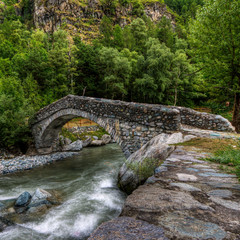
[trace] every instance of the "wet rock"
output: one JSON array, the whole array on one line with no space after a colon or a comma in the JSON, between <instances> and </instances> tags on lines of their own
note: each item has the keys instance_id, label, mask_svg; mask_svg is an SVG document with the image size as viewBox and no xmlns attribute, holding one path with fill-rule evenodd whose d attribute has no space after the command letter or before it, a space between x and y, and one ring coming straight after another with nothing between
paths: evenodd
<instances>
[{"instance_id":1,"label":"wet rock","mask_svg":"<svg viewBox=\"0 0 240 240\"><path fill-rule=\"evenodd\" d=\"M31 199L31 194L29 192L25 192L21 194L17 199L15 203L15 207L23 207L27 206Z\"/></svg>"},{"instance_id":2,"label":"wet rock","mask_svg":"<svg viewBox=\"0 0 240 240\"><path fill-rule=\"evenodd\" d=\"M1 201L0 203L0 210L4 209L5 207L5 206Z\"/></svg>"},{"instance_id":3,"label":"wet rock","mask_svg":"<svg viewBox=\"0 0 240 240\"><path fill-rule=\"evenodd\" d=\"M108 222L104 223L92 234L88 240L114 240L112 239L121 240L145 240L149 239L155 240L153 239L160 240L166 240L169 238L165 237L164 230L160 227L156 226L140 220L136 220L132 218L126 217L120 217L115 219Z\"/></svg>"},{"instance_id":4,"label":"wet rock","mask_svg":"<svg viewBox=\"0 0 240 240\"><path fill-rule=\"evenodd\" d=\"M111 141L111 136L106 134L104 134L101 139L102 140L104 144L109 144Z\"/></svg>"},{"instance_id":5,"label":"wet rock","mask_svg":"<svg viewBox=\"0 0 240 240\"><path fill-rule=\"evenodd\" d=\"M83 147L82 142L81 140L78 140L70 144L63 147L63 151L78 151L82 150Z\"/></svg>"},{"instance_id":6,"label":"wet rock","mask_svg":"<svg viewBox=\"0 0 240 240\"><path fill-rule=\"evenodd\" d=\"M0 232L4 231L7 227L15 225L14 223L5 218L1 216L0 217Z\"/></svg>"},{"instance_id":7,"label":"wet rock","mask_svg":"<svg viewBox=\"0 0 240 240\"><path fill-rule=\"evenodd\" d=\"M34 193L31 200L30 204L33 204L39 201L44 200L48 200L46 199L52 196L49 192L48 192L42 189L38 188Z\"/></svg>"}]
</instances>

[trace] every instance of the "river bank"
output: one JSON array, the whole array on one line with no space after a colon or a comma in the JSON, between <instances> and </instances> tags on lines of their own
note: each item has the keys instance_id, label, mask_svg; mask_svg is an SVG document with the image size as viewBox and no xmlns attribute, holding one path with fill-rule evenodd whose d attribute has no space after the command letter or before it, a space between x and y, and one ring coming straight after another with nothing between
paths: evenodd
<instances>
[{"instance_id":1,"label":"river bank","mask_svg":"<svg viewBox=\"0 0 240 240\"><path fill-rule=\"evenodd\" d=\"M154 175L148 178L144 185L139 186L127 198L122 211L119 217L101 225L91 236L88 240L113 239L137 239L142 240L149 236L149 239L153 239L164 240L168 239L181 240L201 240L205 239L218 240L240 240L240 184L236 175L232 173L226 173L220 164L209 162L204 159L212 154L204 149L191 146L175 146L175 148L161 165L155 169Z\"/></svg>"}]
</instances>

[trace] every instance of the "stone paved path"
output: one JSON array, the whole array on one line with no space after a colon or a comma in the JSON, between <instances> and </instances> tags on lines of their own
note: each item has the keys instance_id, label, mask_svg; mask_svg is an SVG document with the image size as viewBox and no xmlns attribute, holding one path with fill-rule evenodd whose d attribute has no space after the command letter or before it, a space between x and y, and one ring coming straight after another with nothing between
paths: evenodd
<instances>
[{"instance_id":1,"label":"stone paved path","mask_svg":"<svg viewBox=\"0 0 240 240\"><path fill-rule=\"evenodd\" d=\"M134 191L127 199L121 215L122 216L140 220L154 225L165 232L164 235L168 239L195 240L199 239L230 240L240 240L240 185L236 175L224 173L219 170L219 165L200 160L207 155L192 151L186 151L180 145L176 149L156 171L155 175L149 178L146 183ZM103 235L111 233L111 226L101 229ZM98 238L98 229L91 239L108 239L106 238ZM116 239L125 239L120 232ZM113 221L116 225L120 218ZM142 239L159 239L150 237ZM138 238L142 240L140 232ZM127 231L135 231L133 229Z\"/></svg>"}]
</instances>

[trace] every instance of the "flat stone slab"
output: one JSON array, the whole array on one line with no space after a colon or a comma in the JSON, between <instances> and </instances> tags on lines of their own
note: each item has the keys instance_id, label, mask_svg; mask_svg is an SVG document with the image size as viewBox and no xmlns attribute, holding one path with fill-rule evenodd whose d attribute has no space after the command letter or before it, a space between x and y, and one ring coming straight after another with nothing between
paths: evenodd
<instances>
[{"instance_id":1,"label":"flat stone slab","mask_svg":"<svg viewBox=\"0 0 240 240\"><path fill-rule=\"evenodd\" d=\"M169 169L165 166L159 166L161 167L157 167L155 170L156 175L158 173L169 171L167 170Z\"/></svg>"},{"instance_id":2,"label":"flat stone slab","mask_svg":"<svg viewBox=\"0 0 240 240\"><path fill-rule=\"evenodd\" d=\"M104 223L98 227L96 231L92 234L88 240L139 240L169 240L167 239L169 238L165 237L164 230L160 227L158 227L152 224L150 224L144 221L138 220L128 217L120 217L115 219L108 222Z\"/></svg>"},{"instance_id":3,"label":"flat stone slab","mask_svg":"<svg viewBox=\"0 0 240 240\"><path fill-rule=\"evenodd\" d=\"M215 188L225 188L239 190L240 192L240 184L225 183L217 182L208 182L207 184Z\"/></svg>"},{"instance_id":4,"label":"flat stone slab","mask_svg":"<svg viewBox=\"0 0 240 240\"><path fill-rule=\"evenodd\" d=\"M178 187L183 190L188 191L201 191L201 189L195 187L189 184L183 183L170 183L170 186L173 186Z\"/></svg>"},{"instance_id":5,"label":"flat stone slab","mask_svg":"<svg viewBox=\"0 0 240 240\"><path fill-rule=\"evenodd\" d=\"M199 169L191 168L186 168L186 170L190 171L199 172L200 170Z\"/></svg>"},{"instance_id":6,"label":"flat stone slab","mask_svg":"<svg viewBox=\"0 0 240 240\"><path fill-rule=\"evenodd\" d=\"M217 204L221 205L229 209L236 211L240 211L240 203L235 202L230 200L225 200L221 198L217 197L215 197L211 196L210 199Z\"/></svg>"},{"instance_id":7,"label":"flat stone slab","mask_svg":"<svg viewBox=\"0 0 240 240\"><path fill-rule=\"evenodd\" d=\"M197 175L204 177L213 177L228 178L236 178L236 175L232 175L223 173L206 172L204 173L200 173Z\"/></svg>"},{"instance_id":8,"label":"flat stone slab","mask_svg":"<svg viewBox=\"0 0 240 240\"><path fill-rule=\"evenodd\" d=\"M179 162L182 161L176 158L167 158L166 161L171 162Z\"/></svg>"},{"instance_id":9,"label":"flat stone slab","mask_svg":"<svg viewBox=\"0 0 240 240\"><path fill-rule=\"evenodd\" d=\"M204 222L193 217L183 216L176 214L172 213L174 214L169 214L165 216L161 216L161 221L160 219L161 224L169 229L174 237L177 236L182 238L176 238L179 239L186 239L184 238L189 237L192 239L199 239L203 240L208 239L221 240L225 238L226 234L227 233L223 230L217 225L213 223L209 222Z\"/></svg>"},{"instance_id":10,"label":"flat stone slab","mask_svg":"<svg viewBox=\"0 0 240 240\"><path fill-rule=\"evenodd\" d=\"M213 196L223 198L228 198L232 196L232 192L229 190L211 190L213 191L209 191L207 194L210 196Z\"/></svg>"},{"instance_id":11,"label":"flat stone slab","mask_svg":"<svg viewBox=\"0 0 240 240\"><path fill-rule=\"evenodd\" d=\"M209 168L209 166L207 165L196 164L194 165L193 166L193 167L198 168Z\"/></svg>"},{"instance_id":12,"label":"flat stone slab","mask_svg":"<svg viewBox=\"0 0 240 240\"><path fill-rule=\"evenodd\" d=\"M180 181L197 181L197 177L193 175L186 174L182 173L177 173L177 176Z\"/></svg>"}]
</instances>

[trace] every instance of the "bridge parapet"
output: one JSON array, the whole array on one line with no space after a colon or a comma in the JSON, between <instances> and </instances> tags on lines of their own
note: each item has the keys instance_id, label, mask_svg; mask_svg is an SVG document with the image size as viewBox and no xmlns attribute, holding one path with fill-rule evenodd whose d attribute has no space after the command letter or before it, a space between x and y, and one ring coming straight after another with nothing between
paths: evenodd
<instances>
[{"instance_id":1,"label":"bridge parapet","mask_svg":"<svg viewBox=\"0 0 240 240\"><path fill-rule=\"evenodd\" d=\"M63 125L75 117L83 117L91 120L97 123L102 127L106 129L122 148L125 155L127 157L153 138L163 132L173 132L181 130L181 123L189 123L193 125L195 120L201 123L199 127L204 126L215 128L218 128L231 130L229 121L229 126L226 125L225 119L220 119L216 115L205 117L207 118L193 118L196 117L203 116L184 110L190 115L184 114L183 108L171 107L160 105L143 104L104 99L69 95L61 99L40 110L35 116L32 121L32 130L37 150L41 153L47 153L60 150L58 148L58 141L59 133ZM213 121L214 116L220 122Z\"/></svg>"}]
</instances>

